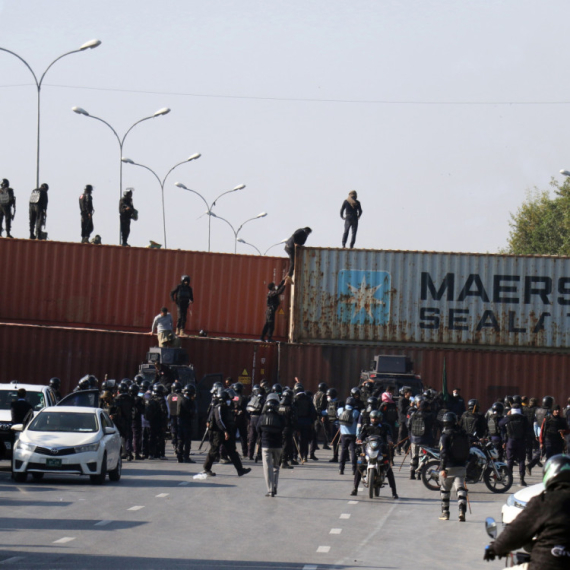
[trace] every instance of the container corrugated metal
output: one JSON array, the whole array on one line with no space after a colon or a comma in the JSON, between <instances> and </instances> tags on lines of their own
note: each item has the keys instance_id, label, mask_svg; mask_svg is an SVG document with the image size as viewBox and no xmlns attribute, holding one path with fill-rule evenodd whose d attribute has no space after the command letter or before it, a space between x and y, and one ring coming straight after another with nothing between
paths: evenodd
<instances>
[{"instance_id":1,"label":"container corrugated metal","mask_svg":"<svg viewBox=\"0 0 570 570\"><path fill-rule=\"evenodd\" d=\"M163 305L168 306L176 318L176 307L169 297L170 292L179 282L183 273L191 276L195 302L189 309L187 331L194 334L203 328L212 336L228 336L242 338L258 338L265 322L267 283L281 281L289 264L284 258L171 250L161 250L13 239L0 241L0 256L4 267L10 269L9 280L5 274L3 291L0 297L0 320L24 323L40 323L68 326L141 331L150 330L153 319ZM286 289L276 320L275 339L285 339L287 335L289 294Z\"/></svg>"},{"instance_id":2,"label":"container corrugated metal","mask_svg":"<svg viewBox=\"0 0 570 570\"><path fill-rule=\"evenodd\" d=\"M121 379L125 377L133 378L137 372L139 364L144 361L149 347L155 345L147 333L122 332L0 323L0 382L5 383L14 380L35 384L47 384L50 378L56 376L62 380L62 393L68 393L76 386L79 379L87 373L94 374L101 381L107 374L109 378ZM252 383L259 383L264 377L271 381L277 377L278 345L245 340L230 340L198 337L182 339L182 345L189 353L190 361L194 366L197 380L210 373L220 373L225 377L231 376L234 381L242 380L248 393Z\"/></svg>"},{"instance_id":3,"label":"container corrugated metal","mask_svg":"<svg viewBox=\"0 0 570 570\"><path fill-rule=\"evenodd\" d=\"M417 252L298 248L295 270L295 285L290 335L292 342L328 341L405 343L459 345L476 345L533 348L569 348L570 342L570 258L566 257Z\"/></svg>"},{"instance_id":4,"label":"container corrugated metal","mask_svg":"<svg viewBox=\"0 0 570 570\"><path fill-rule=\"evenodd\" d=\"M319 344L290 344L282 346L280 364L281 381L285 385L293 385L296 376L302 380L305 389L316 391L319 382L323 381L338 390L342 399L347 396L351 388L358 385L361 371L368 370L373 357L378 354L406 355L414 362L414 372L421 375L425 388L431 387L439 391L442 387L443 364L445 360L449 392L455 387L461 388L464 399L476 398L487 408L496 398L517 394L542 398L545 394L554 396L563 407L570 396L570 387L567 380L570 375L570 354L537 352L531 353L467 349L446 349L409 347L371 346Z\"/></svg>"}]
</instances>

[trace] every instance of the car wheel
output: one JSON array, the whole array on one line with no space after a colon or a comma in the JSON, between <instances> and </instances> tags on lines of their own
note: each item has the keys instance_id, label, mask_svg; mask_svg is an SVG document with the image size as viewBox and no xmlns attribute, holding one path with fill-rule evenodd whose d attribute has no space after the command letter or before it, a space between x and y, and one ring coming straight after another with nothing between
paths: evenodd
<instances>
[{"instance_id":1,"label":"car wheel","mask_svg":"<svg viewBox=\"0 0 570 570\"><path fill-rule=\"evenodd\" d=\"M14 481L18 483L22 483L26 482L28 473L24 472L15 472L14 474L13 472L13 477Z\"/></svg>"},{"instance_id":2,"label":"car wheel","mask_svg":"<svg viewBox=\"0 0 570 570\"><path fill-rule=\"evenodd\" d=\"M34 472L32 473L32 477L35 481L39 481L43 479L44 475L44 473L38 472Z\"/></svg>"},{"instance_id":3,"label":"car wheel","mask_svg":"<svg viewBox=\"0 0 570 570\"><path fill-rule=\"evenodd\" d=\"M106 451L103 457L100 474L96 475L91 475L90 478L91 483L97 485L104 485L107 474L107 456Z\"/></svg>"},{"instance_id":4,"label":"car wheel","mask_svg":"<svg viewBox=\"0 0 570 570\"><path fill-rule=\"evenodd\" d=\"M115 481L115 482L120 480L122 471L122 460L121 456L119 456L116 468L110 471L109 472L109 478L111 481Z\"/></svg>"}]
</instances>

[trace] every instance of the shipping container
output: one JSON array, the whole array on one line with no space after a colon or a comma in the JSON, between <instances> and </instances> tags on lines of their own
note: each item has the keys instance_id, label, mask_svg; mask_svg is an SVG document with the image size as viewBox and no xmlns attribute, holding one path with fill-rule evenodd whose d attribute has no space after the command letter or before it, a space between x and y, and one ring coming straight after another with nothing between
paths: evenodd
<instances>
[{"instance_id":1,"label":"shipping container","mask_svg":"<svg viewBox=\"0 0 570 570\"><path fill-rule=\"evenodd\" d=\"M108 331L0 323L0 384L14 380L35 384L47 384L52 377L59 377L62 381L62 393L66 394L75 388L80 378L86 374L93 374L101 381L106 377L115 379L134 378L150 346L156 346L156 338L144 333ZM244 384L246 393L250 392L252 383L258 383L265 377L272 383L277 379L278 349L277 344L245 340L232 340L196 337L181 339L182 347L187 350L198 381L205 375L218 373Z\"/></svg>"},{"instance_id":2,"label":"shipping container","mask_svg":"<svg viewBox=\"0 0 570 570\"><path fill-rule=\"evenodd\" d=\"M204 329L211 336L226 336L240 338L259 338L265 321L267 286L271 281L279 282L287 271L288 259L273 257L154 249L14 239L0 241L0 255L4 267L10 269L9 278L6 273L0 303L0 320L13 322L138 331L149 331L154 317L163 305L168 306L176 321L176 306L170 299L170 291L179 283L183 274L190 274L195 303L190 306L186 331L192 334ZM276 317L275 339L285 339L287 334L289 300L287 287Z\"/></svg>"},{"instance_id":3,"label":"shipping container","mask_svg":"<svg viewBox=\"0 0 570 570\"><path fill-rule=\"evenodd\" d=\"M307 248L297 248L294 294L290 333L290 342L318 342L395 343L460 346L465 345L530 348L569 348L570 342L570 257L386 251Z\"/></svg>"},{"instance_id":4,"label":"shipping container","mask_svg":"<svg viewBox=\"0 0 570 570\"><path fill-rule=\"evenodd\" d=\"M570 395L570 354L546 352L528 352L497 350L455 349L440 349L429 347L360 346L352 344L290 344L282 346L280 361L281 383L292 386L296 377L300 377L306 390L316 391L319 382L325 382L331 387L337 388L342 399L347 396L351 388L359 384L360 372L368 369L375 355L382 354L407 356L412 359L415 373L421 375L425 387L431 387L438 391L442 389L443 367L445 361L448 388L450 392L456 387L461 388L464 399L477 398L486 409L499 397L518 394L541 398L546 395L552 395L564 407Z\"/></svg>"}]
</instances>

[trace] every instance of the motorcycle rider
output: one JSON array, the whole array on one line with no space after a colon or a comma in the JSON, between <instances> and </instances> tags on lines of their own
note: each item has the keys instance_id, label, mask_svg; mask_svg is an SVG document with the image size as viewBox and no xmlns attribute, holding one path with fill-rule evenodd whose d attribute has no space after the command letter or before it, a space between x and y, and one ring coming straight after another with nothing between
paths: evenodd
<instances>
[{"instance_id":1,"label":"motorcycle rider","mask_svg":"<svg viewBox=\"0 0 570 570\"><path fill-rule=\"evenodd\" d=\"M455 487L458 500L460 522L465 522L467 503L467 491L465 486L466 468L469 456L470 448L469 436L463 428L457 424L457 416L452 412L447 412L442 419L444 428L440 440L440 471L441 503L442 513L439 520L449 520L450 514L449 506L450 502L451 488Z\"/></svg>"},{"instance_id":2,"label":"motorcycle rider","mask_svg":"<svg viewBox=\"0 0 570 570\"><path fill-rule=\"evenodd\" d=\"M434 431L435 417L431 412L431 407L429 402L425 400L420 400L419 409L415 410L409 409L410 416L408 422L408 427L410 436L410 453L411 457L410 462L410 480L421 479L419 473L416 475L419 463L419 456L422 446L426 446L430 447L434 445L434 441L433 437Z\"/></svg>"},{"instance_id":3,"label":"motorcycle rider","mask_svg":"<svg viewBox=\"0 0 570 570\"><path fill-rule=\"evenodd\" d=\"M359 411L355 407L356 403L353 397L347 398L344 406L338 408L337 415L340 426L340 433L341 447L339 467L339 474L343 475L349 452L350 449L353 476L356 472L357 464L356 450L355 449L358 420L360 415Z\"/></svg>"},{"instance_id":4,"label":"motorcycle rider","mask_svg":"<svg viewBox=\"0 0 570 570\"><path fill-rule=\"evenodd\" d=\"M460 425L469 435L476 435L479 439L485 436L487 431L487 427L484 416L483 414L479 412L479 403L477 399L469 399L467 406L467 411L461 416Z\"/></svg>"},{"instance_id":5,"label":"motorcycle rider","mask_svg":"<svg viewBox=\"0 0 570 570\"><path fill-rule=\"evenodd\" d=\"M360 412L367 407L364 401L362 400L361 395L361 391L359 387L353 387L352 389L351 387L350 395L354 398L355 402L355 409L356 409Z\"/></svg>"},{"instance_id":6,"label":"motorcycle rider","mask_svg":"<svg viewBox=\"0 0 570 570\"><path fill-rule=\"evenodd\" d=\"M526 506L499 536L496 540L486 547L484 560L493 560L497 556L503 556L532 542L532 552L528 570L557 570L568 569L570 557L570 457L562 455L555 455L546 462L543 471L543 482L545 489L542 493L530 499Z\"/></svg>"},{"instance_id":7,"label":"motorcycle rider","mask_svg":"<svg viewBox=\"0 0 570 570\"><path fill-rule=\"evenodd\" d=\"M504 418L499 423L500 428L505 428L508 439L506 444L507 462L507 466L512 475L514 463L516 460L519 466L520 486L527 486L525 480L526 441L528 434L528 423L526 418L522 413L522 408L521 404L513 402L512 407Z\"/></svg>"},{"instance_id":8,"label":"motorcycle rider","mask_svg":"<svg viewBox=\"0 0 570 570\"><path fill-rule=\"evenodd\" d=\"M190 277L187 275L182 275L180 284L175 287L170 293L171 300L176 303L178 316L176 327L176 334L179 336L187 336L184 331L186 325L187 315L189 304L193 304L193 291L190 285Z\"/></svg>"},{"instance_id":9,"label":"motorcycle rider","mask_svg":"<svg viewBox=\"0 0 570 570\"><path fill-rule=\"evenodd\" d=\"M552 408L552 414L544 418L541 429L540 444L547 459L555 455L563 453L565 441L564 436L570 433L566 419L561 416L561 410L559 404Z\"/></svg>"},{"instance_id":10,"label":"motorcycle rider","mask_svg":"<svg viewBox=\"0 0 570 570\"><path fill-rule=\"evenodd\" d=\"M249 415L248 450L248 456L250 460L254 460L254 454L256 462L259 460L260 456L255 449L258 438L257 427L265 402L265 390L258 385L254 385L252 389L252 396L247 405L246 410Z\"/></svg>"},{"instance_id":11,"label":"motorcycle rider","mask_svg":"<svg viewBox=\"0 0 570 570\"><path fill-rule=\"evenodd\" d=\"M358 435L357 444L360 445L370 436L380 436L386 446L390 446L394 445L391 429L389 425L382 422L382 413L377 410L370 411L370 424L364 426ZM386 474L392 493L392 498L399 499L396 488L395 478L391 467L389 464ZM351 495L356 497L362 474L361 470L358 466L354 475L354 487Z\"/></svg>"},{"instance_id":12,"label":"motorcycle rider","mask_svg":"<svg viewBox=\"0 0 570 570\"><path fill-rule=\"evenodd\" d=\"M361 411L358 422L357 433L359 433L364 426L370 425L370 415L373 410L378 410L378 401L376 397L370 396L367 400L367 404L366 408Z\"/></svg>"}]
</instances>

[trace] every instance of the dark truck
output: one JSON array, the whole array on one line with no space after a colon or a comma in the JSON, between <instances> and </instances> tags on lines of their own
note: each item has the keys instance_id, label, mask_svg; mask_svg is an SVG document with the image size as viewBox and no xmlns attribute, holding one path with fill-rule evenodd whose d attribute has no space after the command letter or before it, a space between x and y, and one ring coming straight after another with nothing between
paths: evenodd
<instances>
[{"instance_id":1,"label":"dark truck","mask_svg":"<svg viewBox=\"0 0 570 570\"><path fill-rule=\"evenodd\" d=\"M403 356L381 355L376 355L370 366L370 370L361 372L360 381L361 386L365 382L369 381L374 383L374 388L370 391L377 391L378 389L383 392L389 386L395 386L396 390L394 395L396 398L401 387L406 386L410 387L414 396L423 393L424 389L420 375L414 374L412 360L408 357Z\"/></svg>"}]
</instances>

